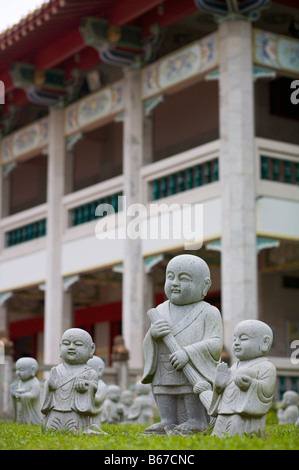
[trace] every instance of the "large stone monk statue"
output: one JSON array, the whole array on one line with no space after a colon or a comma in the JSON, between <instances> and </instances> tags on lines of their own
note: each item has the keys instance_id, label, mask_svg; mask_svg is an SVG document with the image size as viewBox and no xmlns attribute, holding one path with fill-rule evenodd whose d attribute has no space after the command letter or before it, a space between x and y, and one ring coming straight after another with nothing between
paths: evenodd
<instances>
[{"instance_id":1,"label":"large stone monk statue","mask_svg":"<svg viewBox=\"0 0 299 470\"><path fill-rule=\"evenodd\" d=\"M146 429L145 433L165 434L171 430L172 434L188 434L208 429L209 419L206 408L192 390L196 383L197 392L211 391L216 371L220 358L223 346L223 333L221 316L218 309L203 300L211 284L209 269L205 261L197 256L185 254L174 257L167 265L165 285L164 290L168 300L161 304L155 309L159 319L152 321L152 325L144 340L144 347L145 365L142 383L151 383L153 392L160 414L161 422L152 425ZM170 351L166 340L170 335L176 346ZM191 382L185 373L186 369L191 370Z\"/></svg>"}]
</instances>

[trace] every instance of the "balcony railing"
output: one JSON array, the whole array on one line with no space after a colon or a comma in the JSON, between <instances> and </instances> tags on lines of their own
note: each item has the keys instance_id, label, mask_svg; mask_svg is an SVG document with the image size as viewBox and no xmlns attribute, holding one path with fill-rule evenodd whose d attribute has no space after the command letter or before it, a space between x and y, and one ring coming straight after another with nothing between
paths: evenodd
<instances>
[{"instance_id":1,"label":"balcony railing","mask_svg":"<svg viewBox=\"0 0 299 470\"><path fill-rule=\"evenodd\" d=\"M36 243L37 239L41 239L46 236L47 228L47 204L45 203L27 210L11 215L0 220L0 229L1 249L14 247L23 244L34 249L41 245ZM35 241L34 247L28 242L32 242Z\"/></svg>"},{"instance_id":2,"label":"balcony railing","mask_svg":"<svg viewBox=\"0 0 299 470\"><path fill-rule=\"evenodd\" d=\"M15 229L11 230L6 233L5 247L9 247L32 240L42 237L46 235L46 224L47 220L45 218L40 220Z\"/></svg>"},{"instance_id":3,"label":"balcony railing","mask_svg":"<svg viewBox=\"0 0 299 470\"><path fill-rule=\"evenodd\" d=\"M274 197L282 196L287 199L299 200L299 146L269 139L256 138L256 157L257 179L257 191L259 195Z\"/></svg>"},{"instance_id":4,"label":"balcony railing","mask_svg":"<svg viewBox=\"0 0 299 470\"><path fill-rule=\"evenodd\" d=\"M157 200L161 198L180 193L184 191L196 188L219 180L219 160L217 158L212 160L186 169L154 180L153 183L153 200Z\"/></svg>"},{"instance_id":5,"label":"balcony railing","mask_svg":"<svg viewBox=\"0 0 299 470\"><path fill-rule=\"evenodd\" d=\"M67 195L63 199L64 213L66 218L65 225L66 230L97 220L98 218L95 213L97 207L102 204L110 204L116 214L120 209L118 204L119 202L118 198L123 195L123 175L111 179L83 189Z\"/></svg>"},{"instance_id":6,"label":"balcony railing","mask_svg":"<svg viewBox=\"0 0 299 470\"><path fill-rule=\"evenodd\" d=\"M276 158L263 155L261 157L261 178L265 180L275 181L285 183L291 184L295 184L299 185L299 161L297 162L291 160L283 159ZM299 154L297 159L299 160Z\"/></svg>"},{"instance_id":7,"label":"balcony railing","mask_svg":"<svg viewBox=\"0 0 299 470\"><path fill-rule=\"evenodd\" d=\"M95 220L96 218L95 212L97 207L102 204L110 204L113 208L115 213L117 213L119 209L118 204L118 197L123 195L122 191L99 199L97 199L79 206L75 207L71 210L70 226L76 226L88 222Z\"/></svg>"},{"instance_id":8,"label":"balcony railing","mask_svg":"<svg viewBox=\"0 0 299 470\"><path fill-rule=\"evenodd\" d=\"M208 185L219 181L219 140L192 149L143 167L141 171L141 175L144 181L147 193L144 198L148 201L153 201L185 192Z\"/></svg>"}]
</instances>

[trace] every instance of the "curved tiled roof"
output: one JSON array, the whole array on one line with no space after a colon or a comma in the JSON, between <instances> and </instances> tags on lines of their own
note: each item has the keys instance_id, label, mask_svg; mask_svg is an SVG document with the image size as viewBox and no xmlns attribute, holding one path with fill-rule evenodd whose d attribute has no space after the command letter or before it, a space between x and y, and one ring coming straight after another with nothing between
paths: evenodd
<instances>
[{"instance_id":1,"label":"curved tiled roof","mask_svg":"<svg viewBox=\"0 0 299 470\"><path fill-rule=\"evenodd\" d=\"M44 26L49 22L51 23L55 22L63 17L64 21L68 16L68 20L72 16L74 19L84 14L111 6L115 3L115 0L47 0L39 7L22 18L19 22L0 33L0 51L12 46L21 39L25 38L29 34L38 29Z\"/></svg>"},{"instance_id":2,"label":"curved tiled roof","mask_svg":"<svg viewBox=\"0 0 299 470\"><path fill-rule=\"evenodd\" d=\"M19 22L10 27L9 27L0 33L0 41L4 39L8 38L12 35L17 34L21 30L25 32L29 27L32 21L37 21L37 24L43 20L41 18L38 22L38 17L44 12L44 20L49 20L51 13L45 11L50 5L50 4L55 2L55 0L49 0L45 2L40 6L34 10L35 11L30 12L19 20ZM63 0L60 2L61 4L65 1Z\"/></svg>"}]
</instances>

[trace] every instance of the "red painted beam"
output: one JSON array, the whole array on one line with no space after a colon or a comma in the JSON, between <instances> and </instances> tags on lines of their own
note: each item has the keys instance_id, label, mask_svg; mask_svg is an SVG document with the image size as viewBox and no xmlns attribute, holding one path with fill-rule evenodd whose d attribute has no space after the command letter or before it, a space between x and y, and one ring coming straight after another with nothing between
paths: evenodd
<instances>
[{"instance_id":1,"label":"red painted beam","mask_svg":"<svg viewBox=\"0 0 299 470\"><path fill-rule=\"evenodd\" d=\"M194 0L169 0L164 3L162 13L154 10L145 15L141 20L141 25L143 32L143 37L146 37L150 35L150 27L154 24L158 24L162 27L166 27L171 25L175 23L181 19L199 10L198 9L195 4Z\"/></svg>"},{"instance_id":2,"label":"red painted beam","mask_svg":"<svg viewBox=\"0 0 299 470\"><path fill-rule=\"evenodd\" d=\"M78 68L79 70L84 72L89 70L99 64L101 61L99 54L96 49L91 47L87 47L81 51L78 56L78 61L73 57L69 59L63 64L63 68L65 72L65 80L68 80L72 78L71 72L74 68Z\"/></svg>"},{"instance_id":3,"label":"red painted beam","mask_svg":"<svg viewBox=\"0 0 299 470\"><path fill-rule=\"evenodd\" d=\"M123 25L139 17L154 8L163 3L163 0L120 0L113 8L109 17L109 22L114 25L119 26Z\"/></svg>"},{"instance_id":4,"label":"red painted beam","mask_svg":"<svg viewBox=\"0 0 299 470\"><path fill-rule=\"evenodd\" d=\"M41 70L45 70L55 66L67 59L78 52L85 48L86 46L78 28L76 28L63 36L57 39L47 47L42 50L37 55L34 62L36 67Z\"/></svg>"}]
</instances>

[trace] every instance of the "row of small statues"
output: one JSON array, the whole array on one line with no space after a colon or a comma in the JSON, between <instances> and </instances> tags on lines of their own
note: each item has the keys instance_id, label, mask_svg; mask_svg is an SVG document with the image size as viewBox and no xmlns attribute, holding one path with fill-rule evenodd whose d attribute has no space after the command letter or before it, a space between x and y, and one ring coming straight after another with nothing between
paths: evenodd
<instances>
[{"instance_id":1,"label":"row of small statues","mask_svg":"<svg viewBox=\"0 0 299 470\"><path fill-rule=\"evenodd\" d=\"M100 358L95 356L87 362L95 369L98 374L98 386L96 394L96 400L100 407L100 412L98 416L99 423L118 424L138 423L146 425L152 422L154 416L152 398L150 394L151 388L147 385L141 383L140 381L135 384L135 393L131 390L126 390L122 391L118 385L106 385L102 378L104 367L104 361ZM41 385L39 381L35 376L38 370L38 364L36 360L28 357L18 359L16 366L16 373L20 382L14 382L11 387L11 394L13 399L15 414L15 421L20 423L41 425L42 420L42 416L40 412L40 405ZM294 391L286 391L283 395L282 400L278 405L277 417L279 424L295 424L299 427L299 394Z\"/></svg>"},{"instance_id":2,"label":"row of small statues","mask_svg":"<svg viewBox=\"0 0 299 470\"><path fill-rule=\"evenodd\" d=\"M126 390L122 391L120 387L114 384L108 385L102 380L105 364L103 360L99 356L94 356L87 361L87 366L92 368L97 373L97 388L94 397L94 412L90 414L87 431L92 432L104 433L101 429L101 423L114 424L142 424L146 425L152 423L154 415L153 408L153 402L150 385L142 384L139 380L135 385L134 390ZM36 376L38 369L38 363L34 358L28 357L24 357L17 360L16 365L16 374L19 380L12 383L10 388L14 409L14 418L17 423L40 425L43 422L42 415L44 404L41 408L42 385ZM73 391L70 394L70 387L64 387L71 383L64 380L62 386L66 392L64 397L61 389L59 400L54 407L58 409L62 412L68 413L72 408L74 400ZM72 423L75 424L74 430L77 430L77 419L69 421L68 429ZM79 336L81 337L82 333L79 330ZM81 390L82 384L77 389ZM84 414L84 409L80 411ZM59 429L60 425L56 427Z\"/></svg>"},{"instance_id":3,"label":"row of small statues","mask_svg":"<svg viewBox=\"0 0 299 470\"><path fill-rule=\"evenodd\" d=\"M263 322L253 319L243 321L236 325L234 333L233 352L236 360L232 367L220 362L223 345L223 325L219 310L203 300L211 285L210 272L206 262L197 256L185 254L173 258L167 265L164 290L168 300L146 312L152 324L143 342L145 367L141 383L150 385L162 420L146 428L145 434L189 435L212 428L212 436L254 434L263 435L267 414L273 401L276 379L276 369L267 357L273 341L272 329ZM94 356L95 346L90 335L83 330L75 328L65 331L60 344L60 354L64 362L53 368L45 384L45 395L41 410L44 416L44 427L48 429L96 430L101 433L99 415L104 413L103 405L98 397L98 374L88 362Z\"/></svg>"}]
</instances>

